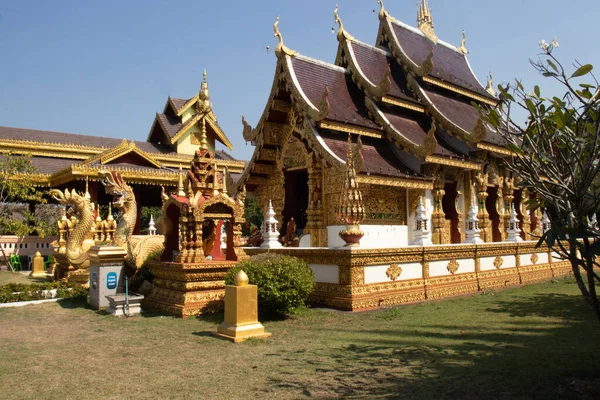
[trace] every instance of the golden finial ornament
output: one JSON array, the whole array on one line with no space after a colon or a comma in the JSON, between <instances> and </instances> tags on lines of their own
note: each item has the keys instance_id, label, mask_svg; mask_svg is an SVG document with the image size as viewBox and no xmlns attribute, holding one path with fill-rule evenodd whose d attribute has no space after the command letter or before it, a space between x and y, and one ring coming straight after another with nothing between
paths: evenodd
<instances>
[{"instance_id":1,"label":"golden finial ornament","mask_svg":"<svg viewBox=\"0 0 600 400\"><path fill-rule=\"evenodd\" d=\"M182 164L179 164L179 168L178 185L178 189L177 196L184 197L186 196L183 183L183 175Z\"/></svg>"},{"instance_id":2,"label":"golden finial ornament","mask_svg":"<svg viewBox=\"0 0 600 400\"><path fill-rule=\"evenodd\" d=\"M354 163L353 148L351 134L348 135L348 151L345 172L344 181L336 213L340 221L346 225L346 229L339 232L340 237L346 242L346 246L357 246L364 233L360 229L359 224L365 219L365 210L361 192L358 187Z\"/></svg>"},{"instance_id":3,"label":"golden finial ornament","mask_svg":"<svg viewBox=\"0 0 600 400\"><path fill-rule=\"evenodd\" d=\"M464 28L462 31L462 38L461 45L458 47L457 48L458 51L465 55L468 54L468 51L466 47L466 34Z\"/></svg>"},{"instance_id":4,"label":"golden finial ornament","mask_svg":"<svg viewBox=\"0 0 600 400\"><path fill-rule=\"evenodd\" d=\"M110 221L114 220L114 218L112 214L112 203L109 202L108 207L108 213L107 220Z\"/></svg>"},{"instance_id":5,"label":"golden finial ornament","mask_svg":"<svg viewBox=\"0 0 600 400\"><path fill-rule=\"evenodd\" d=\"M86 176L85 183L85 192L84 197L88 199L91 199L91 196L89 192L89 177Z\"/></svg>"},{"instance_id":6,"label":"golden finial ornament","mask_svg":"<svg viewBox=\"0 0 600 400\"><path fill-rule=\"evenodd\" d=\"M279 17L278 15L276 21L273 26L274 32L274 37L278 38L279 42L276 48L276 52L277 56L285 55L292 56L296 54L297 52L290 49L286 46L284 45L283 38L278 28L279 22Z\"/></svg>"},{"instance_id":7,"label":"golden finial ornament","mask_svg":"<svg viewBox=\"0 0 600 400\"><path fill-rule=\"evenodd\" d=\"M423 33L426 37L434 43L437 43L438 39L437 35L435 34L434 27L433 19L431 13L431 11L428 6L427 0L421 0L421 2L418 10L417 21L418 27Z\"/></svg>"},{"instance_id":8,"label":"golden finial ornament","mask_svg":"<svg viewBox=\"0 0 600 400\"><path fill-rule=\"evenodd\" d=\"M203 150L208 150L207 142L206 127L206 119L202 117L201 137L200 140L200 149Z\"/></svg>"},{"instance_id":9,"label":"golden finial ornament","mask_svg":"<svg viewBox=\"0 0 600 400\"><path fill-rule=\"evenodd\" d=\"M396 20L392 17L389 14L386 10L385 11L384 5L382 0L377 0L378 3L380 7L379 14L379 20L388 19L395 22Z\"/></svg>"},{"instance_id":10,"label":"golden finial ornament","mask_svg":"<svg viewBox=\"0 0 600 400\"><path fill-rule=\"evenodd\" d=\"M234 282L235 286L247 286L249 282L249 279L247 274L242 270L240 270L235 276L234 278Z\"/></svg>"},{"instance_id":11,"label":"golden finial ornament","mask_svg":"<svg viewBox=\"0 0 600 400\"><path fill-rule=\"evenodd\" d=\"M206 69L204 69L203 74L203 79L198 95L198 101L196 104L196 109L199 113L206 114L212 111L212 103L210 99L210 95L208 87L207 76Z\"/></svg>"},{"instance_id":12,"label":"golden finial ornament","mask_svg":"<svg viewBox=\"0 0 600 400\"><path fill-rule=\"evenodd\" d=\"M334 10L334 18L335 22L339 25L339 29L337 35L338 39L341 39L345 37L346 39L351 40L354 38L348 34L344 29L343 24L340 18L338 13L339 9L339 5L337 3L336 6Z\"/></svg>"},{"instance_id":13,"label":"golden finial ornament","mask_svg":"<svg viewBox=\"0 0 600 400\"><path fill-rule=\"evenodd\" d=\"M488 83L487 81L486 91L493 96L496 96L496 93L493 87L493 79L492 74L493 73L489 72Z\"/></svg>"}]
</instances>

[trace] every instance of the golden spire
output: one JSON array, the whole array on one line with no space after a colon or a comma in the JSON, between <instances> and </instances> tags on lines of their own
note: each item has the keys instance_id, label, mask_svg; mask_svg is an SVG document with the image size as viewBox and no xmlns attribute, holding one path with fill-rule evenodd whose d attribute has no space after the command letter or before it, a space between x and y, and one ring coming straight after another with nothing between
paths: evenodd
<instances>
[{"instance_id":1,"label":"golden spire","mask_svg":"<svg viewBox=\"0 0 600 400\"><path fill-rule=\"evenodd\" d=\"M200 149L203 150L208 150L207 142L206 129L206 122L205 118L202 118L201 136L200 141Z\"/></svg>"},{"instance_id":2,"label":"golden spire","mask_svg":"<svg viewBox=\"0 0 600 400\"><path fill-rule=\"evenodd\" d=\"M283 54L290 56L294 56L297 52L290 49L286 46L284 45L282 36L278 28L279 22L279 17L278 15L276 21L273 26L274 32L274 37L276 37L280 40L276 48L276 52L277 56L281 56Z\"/></svg>"},{"instance_id":3,"label":"golden spire","mask_svg":"<svg viewBox=\"0 0 600 400\"><path fill-rule=\"evenodd\" d=\"M85 192L84 197L88 199L91 199L91 196L89 192L89 177L86 176L86 180L85 181L86 183L85 188Z\"/></svg>"},{"instance_id":4,"label":"golden spire","mask_svg":"<svg viewBox=\"0 0 600 400\"><path fill-rule=\"evenodd\" d=\"M345 173L344 183L338 204L337 215L341 222L345 223L347 225L358 225L365 219L365 211L361 193L358 187L354 165L353 149L351 134L348 135L348 150Z\"/></svg>"},{"instance_id":5,"label":"golden spire","mask_svg":"<svg viewBox=\"0 0 600 400\"><path fill-rule=\"evenodd\" d=\"M493 79L492 74L493 73L489 72L488 83L487 81L486 91L493 96L496 96L496 93L493 87Z\"/></svg>"},{"instance_id":6,"label":"golden spire","mask_svg":"<svg viewBox=\"0 0 600 400\"><path fill-rule=\"evenodd\" d=\"M200 113L209 113L212 109L212 103L210 97L208 86L206 69L204 69L203 74L203 80L198 95L199 99L196 105L197 111Z\"/></svg>"},{"instance_id":7,"label":"golden spire","mask_svg":"<svg viewBox=\"0 0 600 400\"><path fill-rule=\"evenodd\" d=\"M422 0L418 10L417 23L419 28L428 39L437 44L438 38L435 33L433 19L430 10L428 6L427 0Z\"/></svg>"},{"instance_id":8,"label":"golden spire","mask_svg":"<svg viewBox=\"0 0 600 400\"><path fill-rule=\"evenodd\" d=\"M112 214L112 204L113 203L109 202L108 207L108 213L107 220L110 221L114 220L114 218Z\"/></svg>"},{"instance_id":9,"label":"golden spire","mask_svg":"<svg viewBox=\"0 0 600 400\"><path fill-rule=\"evenodd\" d=\"M462 38L461 45L458 47L457 48L458 51L465 55L468 54L468 51L466 47L466 36L464 28L462 31Z\"/></svg>"},{"instance_id":10,"label":"golden spire","mask_svg":"<svg viewBox=\"0 0 600 400\"><path fill-rule=\"evenodd\" d=\"M186 194L184 190L183 179L182 164L179 164L179 170L178 185L178 189L177 196L184 197L186 196Z\"/></svg>"}]
</instances>

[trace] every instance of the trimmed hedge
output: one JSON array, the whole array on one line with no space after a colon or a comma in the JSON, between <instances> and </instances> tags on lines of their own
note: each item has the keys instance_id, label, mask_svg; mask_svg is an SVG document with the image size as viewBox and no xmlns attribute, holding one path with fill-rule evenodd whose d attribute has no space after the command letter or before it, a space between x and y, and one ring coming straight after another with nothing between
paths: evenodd
<instances>
[{"instance_id":1,"label":"trimmed hedge","mask_svg":"<svg viewBox=\"0 0 600 400\"><path fill-rule=\"evenodd\" d=\"M283 317L292 314L300 307L305 306L305 302L314 287L314 275L312 271L303 260L293 257L267 253L251 257L241 262L235 267L229 270L225 278L226 284L232 285L236 274L241 268L248 275L250 284L258 285L258 300L259 316L268 318Z\"/></svg>"},{"instance_id":2,"label":"trimmed hedge","mask_svg":"<svg viewBox=\"0 0 600 400\"><path fill-rule=\"evenodd\" d=\"M56 281L58 282L50 282L39 284L22 284L12 283L0 286L0 303L6 303L39 300L43 300L49 298L46 291L56 289L56 294L55 298L71 299L80 297L85 299L89 291L80 285L72 282Z\"/></svg>"}]
</instances>

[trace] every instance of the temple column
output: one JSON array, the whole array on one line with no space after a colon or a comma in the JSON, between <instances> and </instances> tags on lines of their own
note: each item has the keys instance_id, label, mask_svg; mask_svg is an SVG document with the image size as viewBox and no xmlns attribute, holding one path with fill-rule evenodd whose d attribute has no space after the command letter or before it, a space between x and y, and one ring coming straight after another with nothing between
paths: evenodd
<instances>
[{"instance_id":1,"label":"temple column","mask_svg":"<svg viewBox=\"0 0 600 400\"><path fill-rule=\"evenodd\" d=\"M327 247L327 232L325 222L323 199L323 161L316 156L317 155L313 153L308 155L308 170L309 176L308 180L309 196L309 202L307 210L307 222L305 232L311 235L311 247Z\"/></svg>"},{"instance_id":2,"label":"temple column","mask_svg":"<svg viewBox=\"0 0 600 400\"><path fill-rule=\"evenodd\" d=\"M505 177L504 181L502 194L504 202L502 219L503 217L503 237L505 241L506 239L507 232L509 228L509 221L511 208L514 198L514 178Z\"/></svg>"},{"instance_id":3,"label":"temple column","mask_svg":"<svg viewBox=\"0 0 600 400\"><path fill-rule=\"evenodd\" d=\"M481 235L484 242L492 242L493 240L492 236L491 223L486 207L486 198L488 197L487 188L488 178L488 174L478 173L476 177L476 185L478 204L478 213L477 217L479 222L479 227L481 231Z\"/></svg>"},{"instance_id":4,"label":"temple column","mask_svg":"<svg viewBox=\"0 0 600 400\"><path fill-rule=\"evenodd\" d=\"M529 199L529 194L528 189L524 188L521 195L520 210L522 217L521 231L522 231L521 235L524 240L532 240L531 231L531 220L529 212L527 209L527 202Z\"/></svg>"},{"instance_id":5,"label":"temple column","mask_svg":"<svg viewBox=\"0 0 600 400\"><path fill-rule=\"evenodd\" d=\"M447 221L443 209L442 201L445 194L444 185L444 180L443 175L438 175L434 183L434 188L432 192L433 200L433 212L431 217L432 223L432 242L435 244L442 244L449 243L449 231L448 226L450 221Z\"/></svg>"}]
</instances>

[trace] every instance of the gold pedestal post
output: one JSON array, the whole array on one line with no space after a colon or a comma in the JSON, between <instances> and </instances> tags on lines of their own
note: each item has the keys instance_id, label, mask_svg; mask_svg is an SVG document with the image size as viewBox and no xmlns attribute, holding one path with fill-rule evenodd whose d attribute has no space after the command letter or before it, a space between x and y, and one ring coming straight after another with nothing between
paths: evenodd
<instances>
[{"instance_id":1,"label":"gold pedestal post","mask_svg":"<svg viewBox=\"0 0 600 400\"><path fill-rule=\"evenodd\" d=\"M44 260L39 251L37 251L32 261L32 270L29 276L34 277L46 277L46 274L44 270Z\"/></svg>"},{"instance_id":2,"label":"gold pedestal post","mask_svg":"<svg viewBox=\"0 0 600 400\"><path fill-rule=\"evenodd\" d=\"M218 326L217 331L212 333L217 337L233 341L235 344L246 340L250 338L265 338L271 336L271 333L265 332L262 324L258 322L257 301L257 285L248 285L248 277L243 271L239 271L234 280L236 285L228 285L225 289L225 305L224 322Z\"/></svg>"}]
</instances>

